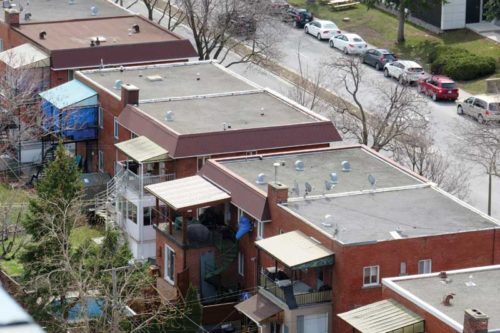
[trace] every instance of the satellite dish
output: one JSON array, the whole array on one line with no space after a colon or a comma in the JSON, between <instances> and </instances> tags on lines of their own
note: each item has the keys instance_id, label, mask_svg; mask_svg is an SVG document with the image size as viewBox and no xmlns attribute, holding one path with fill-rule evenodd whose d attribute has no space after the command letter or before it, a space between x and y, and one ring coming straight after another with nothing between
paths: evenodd
<instances>
[{"instance_id":1,"label":"satellite dish","mask_svg":"<svg viewBox=\"0 0 500 333\"><path fill-rule=\"evenodd\" d=\"M295 169L298 171L304 171L305 167L304 162L301 160L297 160L296 162L295 160L294 166L295 164Z\"/></svg>"},{"instance_id":2,"label":"satellite dish","mask_svg":"<svg viewBox=\"0 0 500 333\"><path fill-rule=\"evenodd\" d=\"M373 175L369 174L371 175L368 175L368 180L373 189L375 189L376 183L376 179Z\"/></svg>"},{"instance_id":3,"label":"satellite dish","mask_svg":"<svg viewBox=\"0 0 500 333\"><path fill-rule=\"evenodd\" d=\"M298 184L296 180L295 179L294 184L292 189L292 193L296 195L296 196L300 196L300 189Z\"/></svg>"},{"instance_id":4,"label":"satellite dish","mask_svg":"<svg viewBox=\"0 0 500 333\"><path fill-rule=\"evenodd\" d=\"M325 185L325 189L328 191L332 189L335 185L330 181L326 180L324 183Z\"/></svg>"},{"instance_id":5,"label":"satellite dish","mask_svg":"<svg viewBox=\"0 0 500 333\"><path fill-rule=\"evenodd\" d=\"M310 193L312 191L312 187L309 182L305 182L305 190L306 194Z\"/></svg>"}]
</instances>

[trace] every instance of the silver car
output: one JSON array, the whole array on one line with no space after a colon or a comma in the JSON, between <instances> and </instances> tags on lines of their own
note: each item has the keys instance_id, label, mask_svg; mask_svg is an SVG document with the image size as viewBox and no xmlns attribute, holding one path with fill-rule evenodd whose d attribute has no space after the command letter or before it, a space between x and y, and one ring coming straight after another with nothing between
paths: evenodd
<instances>
[{"instance_id":1,"label":"silver car","mask_svg":"<svg viewBox=\"0 0 500 333\"><path fill-rule=\"evenodd\" d=\"M485 123L489 121L500 121L500 97L499 93L494 95L482 95L472 96L458 103L457 108L457 113L460 115L468 115L476 119L481 124Z\"/></svg>"}]
</instances>

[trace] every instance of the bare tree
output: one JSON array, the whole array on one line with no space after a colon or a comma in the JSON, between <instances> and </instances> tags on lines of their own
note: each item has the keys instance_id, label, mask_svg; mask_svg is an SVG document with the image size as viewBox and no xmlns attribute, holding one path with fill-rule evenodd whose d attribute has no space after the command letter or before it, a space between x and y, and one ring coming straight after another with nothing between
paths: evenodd
<instances>
[{"instance_id":1,"label":"bare tree","mask_svg":"<svg viewBox=\"0 0 500 333\"><path fill-rule=\"evenodd\" d=\"M500 176L500 127L496 124L489 124L481 126L471 122L458 122L457 129L457 153L461 158L480 165L488 176L488 215L491 215L492 187L492 176Z\"/></svg>"},{"instance_id":2,"label":"bare tree","mask_svg":"<svg viewBox=\"0 0 500 333\"><path fill-rule=\"evenodd\" d=\"M360 89L364 79L364 70L360 58L343 58L328 66L332 69L347 93L353 100L355 107L345 100L340 100L333 106L335 111L340 115L341 121L337 123L339 129L344 133L349 133L355 136L360 143L371 146L377 152L409 131L415 129L426 129L428 125L427 113L424 100L406 85L397 85L388 89L384 87L377 87L378 98L368 106L360 100Z\"/></svg>"},{"instance_id":3,"label":"bare tree","mask_svg":"<svg viewBox=\"0 0 500 333\"><path fill-rule=\"evenodd\" d=\"M0 259L8 261L16 258L16 256L22 248L26 240L24 237L24 231L22 227L21 218L26 207L26 203L19 202L20 196L16 190L8 191L8 195L0 198Z\"/></svg>"}]
</instances>

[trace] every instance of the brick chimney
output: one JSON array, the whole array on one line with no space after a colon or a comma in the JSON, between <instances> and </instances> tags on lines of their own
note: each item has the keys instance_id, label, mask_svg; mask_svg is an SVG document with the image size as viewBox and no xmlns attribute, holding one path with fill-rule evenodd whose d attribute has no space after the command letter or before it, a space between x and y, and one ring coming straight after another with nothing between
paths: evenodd
<instances>
[{"instance_id":1,"label":"brick chimney","mask_svg":"<svg viewBox=\"0 0 500 333\"><path fill-rule=\"evenodd\" d=\"M7 25L14 27L19 27L20 23L20 14L18 10L13 8L8 8L4 10L4 20Z\"/></svg>"},{"instance_id":2,"label":"brick chimney","mask_svg":"<svg viewBox=\"0 0 500 333\"><path fill-rule=\"evenodd\" d=\"M139 103L139 88L133 85L129 84L123 84L121 87L121 99L122 107L124 107L129 104L134 105L138 105Z\"/></svg>"},{"instance_id":3,"label":"brick chimney","mask_svg":"<svg viewBox=\"0 0 500 333\"><path fill-rule=\"evenodd\" d=\"M488 333L488 325L489 317L485 314L479 310L475 309L466 309L464 314L464 318L463 333Z\"/></svg>"},{"instance_id":4,"label":"brick chimney","mask_svg":"<svg viewBox=\"0 0 500 333\"><path fill-rule=\"evenodd\" d=\"M278 182L277 183L273 182L269 182L268 185L268 200L270 204L273 204L287 202L288 198L288 186Z\"/></svg>"}]
</instances>

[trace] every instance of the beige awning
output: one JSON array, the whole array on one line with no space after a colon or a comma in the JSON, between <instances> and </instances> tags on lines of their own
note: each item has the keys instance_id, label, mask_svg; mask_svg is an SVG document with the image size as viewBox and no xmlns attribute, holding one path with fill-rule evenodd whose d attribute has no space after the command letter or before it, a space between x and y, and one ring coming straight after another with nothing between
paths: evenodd
<instances>
[{"instance_id":1,"label":"beige awning","mask_svg":"<svg viewBox=\"0 0 500 333\"><path fill-rule=\"evenodd\" d=\"M263 250L275 258L282 263L290 268L299 269L318 267L334 264L334 253L300 231L294 231L285 233L272 237L260 240L255 243L257 247Z\"/></svg>"},{"instance_id":2,"label":"beige awning","mask_svg":"<svg viewBox=\"0 0 500 333\"><path fill-rule=\"evenodd\" d=\"M230 199L230 195L200 176L196 175L196 176L187 177L161 183L146 186L145 189L164 202L175 210L180 210L188 208L192 208L206 206L219 202Z\"/></svg>"},{"instance_id":3,"label":"beige awning","mask_svg":"<svg viewBox=\"0 0 500 333\"><path fill-rule=\"evenodd\" d=\"M388 299L357 308L356 309L337 315L357 330L363 333L386 333L418 323L423 322L422 318L394 300Z\"/></svg>"},{"instance_id":4,"label":"beige awning","mask_svg":"<svg viewBox=\"0 0 500 333\"><path fill-rule=\"evenodd\" d=\"M248 299L236 305L235 304L235 308L256 323L260 324L267 319L273 316L282 311L282 309L269 300L264 296L260 294L256 294Z\"/></svg>"},{"instance_id":5,"label":"beige awning","mask_svg":"<svg viewBox=\"0 0 500 333\"><path fill-rule=\"evenodd\" d=\"M46 67L50 66L50 60L48 54L40 50L29 43L25 43L16 47L6 50L0 53L0 60L13 69Z\"/></svg>"},{"instance_id":6,"label":"beige awning","mask_svg":"<svg viewBox=\"0 0 500 333\"><path fill-rule=\"evenodd\" d=\"M167 158L168 151L163 148L155 143L144 136L139 136L139 137L115 144L117 148L132 159L140 163L166 160Z\"/></svg>"}]
</instances>

